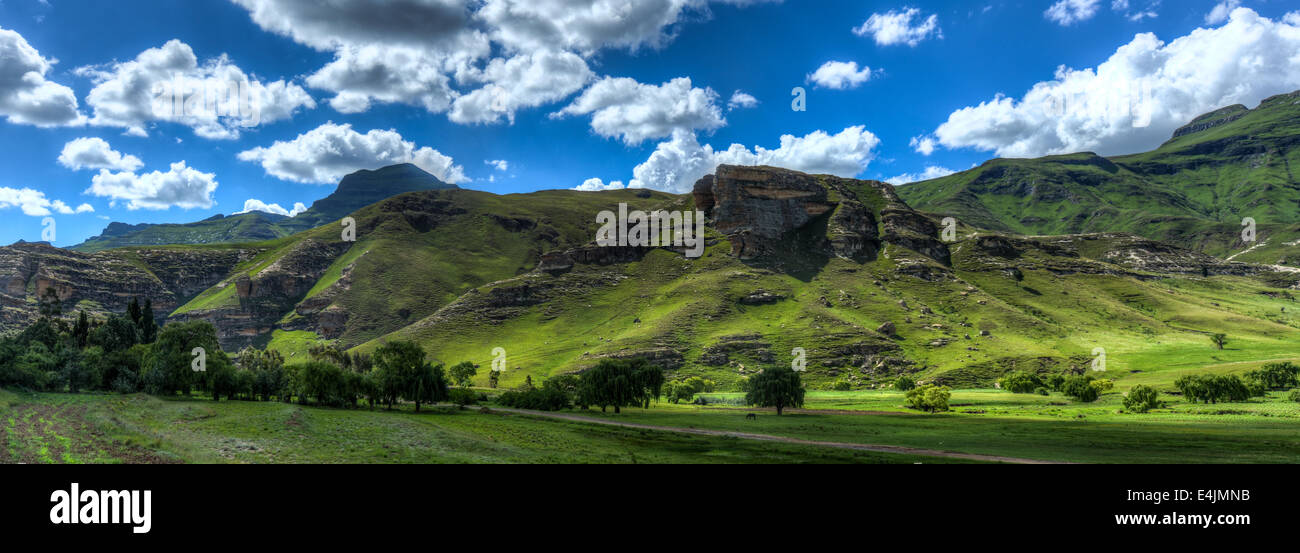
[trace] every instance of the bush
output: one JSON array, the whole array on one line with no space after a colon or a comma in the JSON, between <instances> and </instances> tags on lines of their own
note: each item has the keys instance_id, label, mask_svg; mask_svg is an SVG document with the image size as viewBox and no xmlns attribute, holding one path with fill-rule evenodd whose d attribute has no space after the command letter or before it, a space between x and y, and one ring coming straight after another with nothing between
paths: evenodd
<instances>
[{"instance_id":1,"label":"bush","mask_svg":"<svg viewBox=\"0 0 1300 553\"><path fill-rule=\"evenodd\" d=\"M851 383L846 380L840 379L835 382L831 388L835 391L848 391L852 389Z\"/></svg>"},{"instance_id":2,"label":"bush","mask_svg":"<svg viewBox=\"0 0 1300 553\"><path fill-rule=\"evenodd\" d=\"M998 381L1001 388L1010 392L1020 394L1025 394L1034 393L1036 389L1044 387L1044 383L1038 375L1023 371L1015 371L1004 376Z\"/></svg>"},{"instance_id":3,"label":"bush","mask_svg":"<svg viewBox=\"0 0 1300 553\"><path fill-rule=\"evenodd\" d=\"M942 411L948 411L951 392L949 388L932 385L926 385L909 390L906 395L906 403L911 408L921 410L932 413Z\"/></svg>"},{"instance_id":4,"label":"bush","mask_svg":"<svg viewBox=\"0 0 1300 553\"><path fill-rule=\"evenodd\" d=\"M1152 409L1163 407L1163 402L1159 401L1159 394L1154 388L1143 385L1137 385L1125 396L1124 405L1126 410L1138 413L1145 413Z\"/></svg>"},{"instance_id":5,"label":"bush","mask_svg":"<svg viewBox=\"0 0 1300 553\"><path fill-rule=\"evenodd\" d=\"M1097 387L1093 386L1093 377L1084 375L1067 377L1062 387L1062 391L1068 396L1082 402L1089 403L1097 400L1099 396L1099 392Z\"/></svg>"},{"instance_id":6,"label":"bush","mask_svg":"<svg viewBox=\"0 0 1300 553\"><path fill-rule=\"evenodd\" d=\"M464 388L454 388L449 391L451 403L463 407L469 405L474 405L478 402L479 394L470 389Z\"/></svg>"},{"instance_id":7,"label":"bush","mask_svg":"<svg viewBox=\"0 0 1300 553\"><path fill-rule=\"evenodd\" d=\"M1262 396L1267 392L1261 383L1252 381L1248 383L1235 375L1213 375L1203 374L1184 376L1175 381L1175 385L1189 402L1217 403L1222 402L1241 402L1253 397Z\"/></svg>"},{"instance_id":8,"label":"bush","mask_svg":"<svg viewBox=\"0 0 1300 553\"><path fill-rule=\"evenodd\" d=\"M907 375L901 375L894 381L893 386L895 390L905 392L913 390L917 387L915 380Z\"/></svg>"},{"instance_id":9,"label":"bush","mask_svg":"<svg viewBox=\"0 0 1300 553\"><path fill-rule=\"evenodd\" d=\"M558 411L570 408L570 397L556 387L544 387L527 390L519 390L506 392L497 399L497 403L505 407L542 411Z\"/></svg>"},{"instance_id":10,"label":"bush","mask_svg":"<svg viewBox=\"0 0 1300 553\"><path fill-rule=\"evenodd\" d=\"M1246 380L1255 383L1268 390L1283 390L1295 387L1299 384L1298 379L1299 367L1289 362L1267 364L1258 370L1246 373Z\"/></svg>"},{"instance_id":11,"label":"bush","mask_svg":"<svg viewBox=\"0 0 1300 553\"><path fill-rule=\"evenodd\" d=\"M1041 396L1050 396L1050 391L1044 387L1040 387L1036 389L1035 388L1034 393Z\"/></svg>"},{"instance_id":12,"label":"bush","mask_svg":"<svg viewBox=\"0 0 1300 553\"><path fill-rule=\"evenodd\" d=\"M1114 381L1107 379L1099 379L1091 382L1091 385L1096 388L1099 394L1103 394L1114 389Z\"/></svg>"}]
</instances>

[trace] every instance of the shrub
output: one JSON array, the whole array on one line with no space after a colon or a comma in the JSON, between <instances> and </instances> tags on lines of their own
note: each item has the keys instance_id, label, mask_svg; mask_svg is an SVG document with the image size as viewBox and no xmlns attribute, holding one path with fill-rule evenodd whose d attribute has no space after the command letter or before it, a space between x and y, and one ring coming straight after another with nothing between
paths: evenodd
<instances>
[{"instance_id":1,"label":"shrub","mask_svg":"<svg viewBox=\"0 0 1300 553\"><path fill-rule=\"evenodd\" d=\"M1300 403L1300 389L1294 389L1289 393L1288 398L1290 401Z\"/></svg>"},{"instance_id":2,"label":"shrub","mask_svg":"<svg viewBox=\"0 0 1300 553\"><path fill-rule=\"evenodd\" d=\"M526 390L507 391L496 400L499 404L505 407L543 411L557 411L569 408L570 404L570 398L560 390L554 387L545 387Z\"/></svg>"},{"instance_id":3,"label":"shrub","mask_svg":"<svg viewBox=\"0 0 1300 553\"><path fill-rule=\"evenodd\" d=\"M831 388L835 391L848 391L852 389L851 383L848 380L840 379L835 382Z\"/></svg>"},{"instance_id":4,"label":"shrub","mask_svg":"<svg viewBox=\"0 0 1300 553\"><path fill-rule=\"evenodd\" d=\"M942 411L946 411L950 408L948 403L951 396L950 388L931 385L926 385L909 390L906 395L906 403L911 408L921 410L932 413Z\"/></svg>"},{"instance_id":5,"label":"shrub","mask_svg":"<svg viewBox=\"0 0 1300 553\"><path fill-rule=\"evenodd\" d=\"M915 380L907 375L901 375L894 381L893 386L895 390L905 392L913 390L917 387Z\"/></svg>"},{"instance_id":6,"label":"shrub","mask_svg":"<svg viewBox=\"0 0 1300 553\"><path fill-rule=\"evenodd\" d=\"M469 405L475 405L478 401L479 394L472 390L465 388L454 388L449 391L451 403L463 407Z\"/></svg>"},{"instance_id":7,"label":"shrub","mask_svg":"<svg viewBox=\"0 0 1300 553\"><path fill-rule=\"evenodd\" d=\"M1248 383L1235 375L1213 375L1203 374L1184 376L1175 381L1175 385L1189 402L1217 403L1226 401L1237 402L1245 401L1252 397L1257 397L1265 394L1265 389L1259 382Z\"/></svg>"},{"instance_id":8,"label":"shrub","mask_svg":"<svg viewBox=\"0 0 1300 553\"><path fill-rule=\"evenodd\" d=\"M1041 396L1049 396L1050 392L1047 388L1043 387L1038 387L1040 388L1035 389L1034 393Z\"/></svg>"},{"instance_id":9,"label":"shrub","mask_svg":"<svg viewBox=\"0 0 1300 553\"><path fill-rule=\"evenodd\" d=\"M1098 389L1092 385L1094 377L1083 375L1067 377L1062 387L1062 391L1068 396L1085 403L1096 401L1099 395Z\"/></svg>"},{"instance_id":10,"label":"shrub","mask_svg":"<svg viewBox=\"0 0 1300 553\"><path fill-rule=\"evenodd\" d=\"M1124 405L1126 410L1138 413L1146 413L1151 409L1163 407L1163 403L1159 399L1159 393L1154 388L1143 385L1137 385L1129 391L1124 400Z\"/></svg>"},{"instance_id":11,"label":"shrub","mask_svg":"<svg viewBox=\"0 0 1300 553\"><path fill-rule=\"evenodd\" d=\"M1066 378L1061 374L1052 374L1047 378L1045 382L1048 388L1056 392L1062 391Z\"/></svg>"},{"instance_id":12,"label":"shrub","mask_svg":"<svg viewBox=\"0 0 1300 553\"><path fill-rule=\"evenodd\" d=\"M1295 387L1299 384L1298 379L1299 367L1289 362L1267 364L1258 370L1246 373L1246 381L1252 381L1269 390L1283 390Z\"/></svg>"},{"instance_id":13,"label":"shrub","mask_svg":"<svg viewBox=\"0 0 1300 553\"><path fill-rule=\"evenodd\" d=\"M1044 383L1038 375L1023 371L1015 371L1004 376L998 381L1002 389L1009 391L1013 393L1024 394L1034 393L1036 389L1044 386Z\"/></svg>"},{"instance_id":14,"label":"shrub","mask_svg":"<svg viewBox=\"0 0 1300 553\"><path fill-rule=\"evenodd\" d=\"M1099 394L1103 394L1114 389L1114 382L1109 379L1099 379L1091 382L1091 385L1096 388Z\"/></svg>"}]
</instances>

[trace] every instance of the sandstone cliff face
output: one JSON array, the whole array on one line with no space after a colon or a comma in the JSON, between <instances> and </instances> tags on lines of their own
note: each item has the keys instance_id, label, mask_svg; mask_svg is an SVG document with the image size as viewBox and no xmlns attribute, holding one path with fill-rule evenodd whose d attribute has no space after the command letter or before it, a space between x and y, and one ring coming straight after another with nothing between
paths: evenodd
<instances>
[{"instance_id":1,"label":"sandstone cliff face","mask_svg":"<svg viewBox=\"0 0 1300 553\"><path fill-rule=\"evenodd\" d=\"M19 329L37 319L39 299L46 289L54 288L66 311L84 309L96 316L124 312L131 298L152 299L156 316L161 318L202 291L218 283L239 263L255 256L259 251L252 248L208 249L153 249L119 250L85 254L37 243L22 243L0 249L0 331Z\"/></svg>"},{"instance_id":2,"label":"sandstone cliff face","mask_svg":"<svg viewBox=\"0 0 1300 553\"><path fill-rule=\"evenodd\" d=\"M809 232L824 234L816 248L826 255L865 261L875 260L885 243L906 247L945 265L951 264L948 249L938 238L938 228L932 221L908 207L889 184L823 175L812 175L771 167L724 166L696 183L693 193L697 208L710 214L714 227L729 238L738 259L750 260L789 253L786 239L794 233ZM824 232L817 226L825 223Z\"/></svg>"},{"instance_id":3,"label":"sandstone cliff face","mask_svg":"<svg viewBox=\"0 0 1300 553\"><path fill-rule=\"evenodd\" d=\"M350 248L351 243L342 241L330 242L308 239L295 244L292 249L258 272L236 276L228 280L227 286L233 285L238 299L238 306L196 310L174 316L169 321L207 320L216 326L223 349L233 351L252 344L260 338L268 336L282 317L295 308L338 257ZM337 329L346 323L346 313L318 306L316 318L322 325Z\"/></svg>"}]
</instances>

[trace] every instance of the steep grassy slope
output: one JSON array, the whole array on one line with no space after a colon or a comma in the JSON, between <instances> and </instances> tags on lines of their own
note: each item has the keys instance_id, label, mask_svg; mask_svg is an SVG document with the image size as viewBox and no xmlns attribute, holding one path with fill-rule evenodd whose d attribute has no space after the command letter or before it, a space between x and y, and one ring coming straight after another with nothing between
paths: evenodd
<instances>
[{"instance_id":1,"label":"steep grassy slope","mask_svg":"<svg viewBox=\"0 0 1300 553\"><path fill-rule=\"evenodd\" d=\"M1300 92L1267 99L1253 111L1237 105L1202 116L1177 132L1175 137L1153 152L1106 159L1089 153L1034 159L997 159L969 171L900 188L899 194L917 209L956 218L979 227L1031 235L1101 232L1129 232L1224 257L1258 246L1241 259L1269 263L1300 264L1300 251L1293 242L1300 240L1300 186L1291 167L1300 161ZM1260 243L1248 244L1241 241L1242 219L1252 217L1258 225Z\"/></svg>"},{"instance_id":2,"label":"steep grassy slope","mask_svg":"<svg viewBox=\"0 0 1300 553\"><path fill-rule=\"evenodd\" d=\"M604 209L616 210L620 201L641 209L671 201L673 196L623 191L593 194L562 190L504 197L465 189L410 193L392 198L356 212L357 242L342 242L341 226L328 225L287 238L257 258L244 263L220 283L173 312L178 319L201 318L214 321L229 338L224 343L231 347L249 343L265 343L275 335L293 343L310 339L303 332L354 344L375 338L419 320L476 287L531 271L544 251L584 243L596 232L595 214Z\"/></svg>"}]
</instances>

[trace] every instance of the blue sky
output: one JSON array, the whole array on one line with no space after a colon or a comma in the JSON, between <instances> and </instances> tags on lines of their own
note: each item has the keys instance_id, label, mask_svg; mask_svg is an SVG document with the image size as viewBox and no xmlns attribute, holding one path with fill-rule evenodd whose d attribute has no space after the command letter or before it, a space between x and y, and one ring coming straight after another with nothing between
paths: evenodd
<instances>
[{"instance_id":1,"label":"blue sky","mask_svg":"<svg viewBox=\"0 0 1300 553\"><path fill-rule=\"evenodd\" d=\"M40 239L44 217L57 220L56 245L73 245L99 233L108 222L186 222L244 210L249 199L290 209L326 196L344 173L408 160L464 187L506 194L552 188L642 186L680 192L719 163L774 163L803 170L902 182L966 169L995 156L1034 156L1084 150L1118 154L1154 148L1190 117L1233 102L1253 106L1266 97L1300 88L1300 1L1098 0L876 2L817 0L590 0L563 11L558 0L346 0L323 12L300 0L1 0L0 10L0 195L0 243ZM258 93L259 125L244 128L232 120L160 116L140 99L179 73L186 82L239 82ZM806 90L807 111L790 108L795 86ZM1118 115L1098 105L1142 105ZM738 90L757 100L730 106ZM409 12L393 16L393 4L405 4Z\"/></svg>"}]
</instances>

